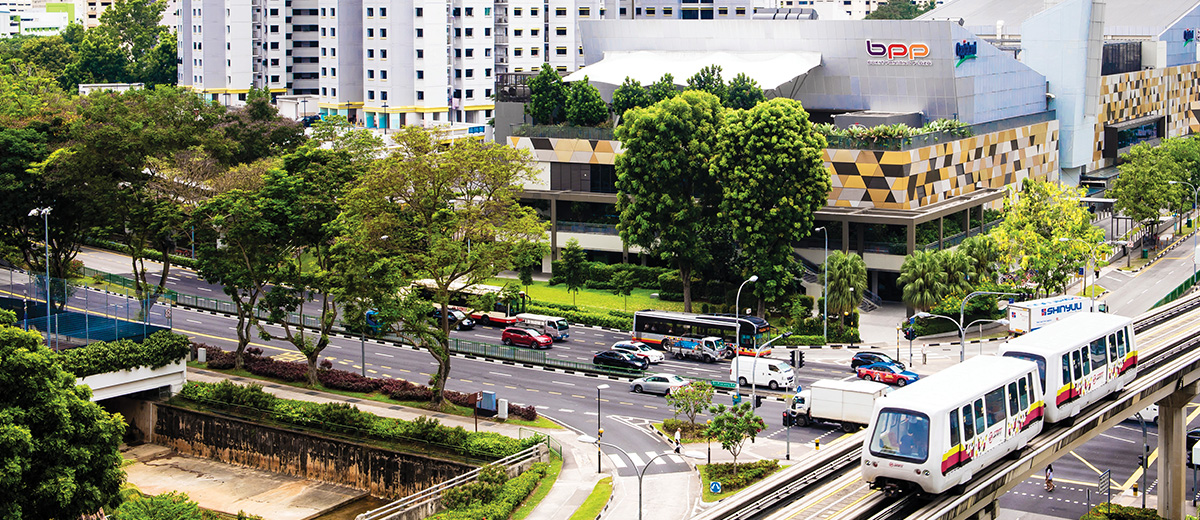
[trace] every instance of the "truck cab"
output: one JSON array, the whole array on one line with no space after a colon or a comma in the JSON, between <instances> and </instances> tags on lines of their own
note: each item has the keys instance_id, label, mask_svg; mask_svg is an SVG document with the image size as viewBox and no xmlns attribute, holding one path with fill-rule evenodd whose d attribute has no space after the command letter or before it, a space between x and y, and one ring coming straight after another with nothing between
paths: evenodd
<instances>
[{"instance_id":1,"label":"truck cab","mask_svg":"<svg viewBox=\"0 0 1200 520\"><path fill-rule=\"evenodd\" d=\"M723 340L718 337L703 337L686 335L678 338L664 338L661 343L664 350L674 355L676 359L692 358L711 363L726 357L727 348Z\"/></svg>"}]
</instances>

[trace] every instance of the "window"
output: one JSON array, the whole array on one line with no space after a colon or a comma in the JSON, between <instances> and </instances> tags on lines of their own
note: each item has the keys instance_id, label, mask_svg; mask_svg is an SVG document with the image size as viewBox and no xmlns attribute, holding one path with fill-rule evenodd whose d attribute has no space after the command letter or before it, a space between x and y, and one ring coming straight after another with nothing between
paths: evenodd
<instances>
[{"instance_id":1,"label":"window","mask_svg":"<svg viewBox=\"0 0 1200 520\"><path fill-rule=\"evenodd\" d=\"M417 28L416 31L416 37L421 38L423 37L423 32L424 32L422 28Z\"/></svg>"},{"instance_id":2,"label":"window","mask_svg":"<svg viewBox=\"0 0 1200 520\"><path fill-rule=\"evenodd\" d=\"M386 17L387 15L387 8L385 7L381 7L380 6L379 11L381 17Z\"/></svg>"},{"instance_id":3,"label":"window","mask_svg":"<svg viewBox=\"0 0 1200 520\"><path fill-rule=\"evenodd\" d=\"M514 56L518 57L522 56L522 49L518 48L514 48L513 52L514 54Z\"/></svg>"},{"instance_id":4,"label":"window","mask_svg":"<svg viewBox=\"0 0 1200 520\"><path fill-rule=\"evenodd\" d=\"M469 37L473 37L473 28L466 28L465 31L466 36Z\"/></svg>"},{"instance_id":5,"label":"window","mask_svg":"<svg viewBox=\"0 0 1200 520\"><path fill-rule=\"evenodd\" d=\"M929 433L929 417L921 413L885 407L881 412L876 422L869 446L872 454L881 457L922 462L928 458Z\"/></svg>"},{"instance_id":6,"label":"window","mask_svg":"<svg viewBox=\"0 0 1200 520\"><path fill-rule=\"evenodd\" d=\"M555 68L556 72L567 72L567 67L564 65L560 65Z\"/></svg>"},{"instance_id":7,"label":"window","mask_svg":"<svg viewBox=\"0 0 1200 520\"><path fill-rule=\"evenodd\" d=\"M367 52L367 56L369 59L373 59L375 53L374 49L368 49ZM321 54L324 55L324 52Z\"/></svg>"},{"instance_id":8,"label":"window","mask_svg":"<svg viewBox=\"0 0 1200 520\"><path fill-rule=\"evenodd\" d=\"M490 57L491 55L492 49L489 47L484 49L485 55L485 57Z\"/></svg>"},{"instance_id":9,"label":"window","mask_svg":"<svg viewBox=\"0 0 1200 520\"><path fill-rule=\"evenodd\" d=\"M663 15L666 16L671 16L673 13L673 9L670 7L663 7Z\"/></svg>"},{"instance_id":10,"label":"window","mask_svg":"<svg viewBox=\"0 0 1200 520\"><path fill-rule=\"evenodd\" d=\"M1021 410L1024 410L1028 408L1030 403L1028 383L1029 379L1028 377L1021 379L1017 381L1019 404Z\"/></svg>"},{"instance_id":11,"label":"window","mask_svg":"<svg viewBox=\"0 0 1200 520\"><path fill-rule=\"evenodd\" d=\"M491 88L487 88L486 90L485 88L485 96L490 98L492 95L492 90Z\"/></svg>"},{"instance_id":12,"label":"window","mask_svg":"<svg viewBox=\"0 0 1200 520\"><path fill-rule=\"evenodd\" d=\"M328 92L327 93L327 88L323 87L321 89L321 95L323 96L327 96Z\"/></svg>"},{"instance_id":13,"label":"window","mask_svg":"<svg viewBox=\"0 0 1200 520\"><path fill-rule=\"evenodd\" d=\"M491 13L492 8L490 7L485 7L484 10L484 14L485 16L489 16L493 13Z\"/></svg>"},{"instance_id":14,"label":"window","mask_svg":"<svg viewBox=\"0 0 1200 520\"><path fill-rule=\"evenodd\" d=\"M522 9L520 8L514 8L513 10L514 16L521 16L522 14Z\"/></svg>"},{"instance_id":15,"label":"window","mask_svg":"<svg viewBox=\"0 0 1200 520\"><path fill-rule=\"evenodd\" d=\"M270 82L274 83L278 83L279 81L279 76L275 75L271 75L273 76L270 76Z\"/></svg>"},{"instance_id":16,"label":"window","mask_svg":"<svg viewBox=\"0 0 1200 520\"><path fill-rule=\"evenodd\" d=\"M327 54L327 49L323 47L322 47L320 51L321 52L321 56L326 56Z\"/></svg>"},{"instance_id":17,"label":"window","mask_svg":"<svg viewBox=\"0 0 1200 520\"><path fill-rule=\"evenodd\" d=\"M735 14L739 16L743 16L747 13L745 7L738 7L736 8L735 9Z\"/></svg>"},{"instance_id":18,"label":"window","mask_svg":"<svg viewBox=\"0 0 1200 520\"><path fill-rule=\"evenodd\" d=\"M381 49L380 51L380 55L381 59L387 59L387 50L385 49ZM418 57L421 57L419 53Z\"/></svg>"},{"instance_id":19,"label":"window","mask_svg":"<svg viewBox=\"0 0 1200 520\"><path fill-rule=\"evenodd\" d=\"M322 17L326 16L326 8L321 8L320 13L320 14Z\"/></svg>"},{"instance_id":20,"label":"window","mask_svg":"<svg viewBox=\"0 0 1200 520\"><path fill-rule=\"evenodd\" d=\"M416 91L416 99L419 100L424 100L424 92L422 91Z\"/></svg>"},{"instance_id":21,"label":"window","mask_svg":"<svg viewBox=\"0 0 1200 520\"><path fill-rule=\"evenodd\" d=\"M380 92L381 100L385 101L388 99L388 95L387 91L382 91Z\"/></svg>"},{"instance_id":22,"label":"window","mask_svg":"<svg viewBox=\"0 0 1200 520\"><path fill-rule=\"evenodd\" d=\"M473 57L473 49L469 48L465 50L466 57Z\"/></svg>"},{"instance_id":23,"label":"window","mask_svg":"<svg viewBox=\"0 0 1200 520\"><path fill-rule=\"evenodd\" d=\"M459 89L455 89L453 92L453 98L457 99L461 99L462 95L462 91Z\"/></svg>"},{"instance_id":24,"label":"window","mask_svg":"<svg viewBox=\"0 0 1200 520\"><path fill-rule=\"evenodd\" d=\"M539 29L531 29L530 32L531 36L537 37L539 34Z\"/></svg>"},{"instance_id":25,"label":"window","mask_svg":"<svg viewBox=\"0 0 1200 520\"><path fill-rule=\"evenodd\" d=\"M579 10L579 16L582 17L586 17L590 16L590 7L580 7Z\"/></svg>"},{"instance_id":26,"label":"window","mask_svg":"<svg viewBox=\"0 0 1200 520\"><path fill-rule=\"evenodd\" d=\"M559 7L555 9L555 15L558 16L564 16L564 18L567 14L567 9L564 7Z\"/></svg>"},{"instance_id":27,"label":"window","mask_svg":"<svg viewBox=\"0 0 1200 520\"><path fill-rule=\"evenodd\" d=\"M369 6L366 10L366 16L369 17L373 17L374 15L374 8L370 7Z\"/></svg>"},{"instance_id":28,"label":"window","mask_svg":"<svg viewBox=\"0 0 1200 520\"><path fill-rule=\"evenodd\" d=\"M374 100L375 98L375 91L371 90L369 90L367 96L368 100Z\"/></svg>"},{"instance_id":29,"label":"window","mask_svg":"<svg viewBox=\"0 0 1200 520\"><path fill-rule=\"evenodd\" d=\"M985 399L987 414L987 425L989 428L997 424L1003 424L1006 418L1005 405L1005 394L1004 387L1000 387L986 394L984 398Z\"/></svg>"},{"instance_id":30,"label":"window","mask_svg":"<svg viewBox=\"0 0 1200 520\"><path fill-rule=\"evenodd\" d=\"M270 60L271 67L272 66L278 66L279 64L279 59L275 58L274 58Z\"/></svg>"},{"instance_id":31,"label":"window","mask_svg":"<svg viewBox=\"0 0 1200 520\"><path fill-rule=\"evenodd\" d=\"M656 8L654 7L647 7L645 8L646 12L646 16L654 16L656 13Z\"/></svg>"},{"instance_id":32,"label":"window","mask_svg":"<svg viewBox=\"0 0 1200 520\"><path fill-rule=\"evenodd\" d=\"M367 78L370 79L374 79L375 75L374 74L374 70L372 69L368 69L367 72Z\"/></svg>"},{"instance_id":33,"label":"window","mask_svg":"<svg viewBox=\"0 0 1200 520\"><path fill-rule=\"evenodd\" d=\"M582 46L580 46L578 50L578 54L581 56L585 55L584 54L584 50Z\"/></svg>"},{"instance_id":34,"label":"window","mask_svg":"<svg viewBox=\"0 0 1200 520\"><path fill-rule=\"evenodd\" d=\"M1024 409L1020 406L1016 381L1008 384L1007 390L1008 404L1009 406L1008 411L1009 415L1014 417Z\"/></svg>"},{"instance_id":35,"label":"window","mask_svg":"<svg viewBox=\"0 0 1200 520\"><path fill-rule=\"evenodd\" d=\"M623 17L624 16L627 14L627 8L625 7L620 7L619 11L619 15Z\"/></svg>"},{"instance_id":36,"label":"window","mask_svg":"<svg viewBox=\"0 0 1200 520\"><path fill-rule=\"evenodd\" d=\"M273 33L278 33L279 31L279 26L277 25L271 25L270 28L270 32ZM228 25L227 28L228 30Z\"/></svg>"},{"instance_id":37,"label":"window","mask_svg":"<svg viewBox=\"0 0 1200 520\"><path fill-rule=\"evenodd\" d=\"M367 31L367 37L372 38L374 37L374 28L368 28Z\"/></svg>"},{"instance_id":38,"label":"window","mask_svg":"<svg viewBox=\"0 0 1200 520\"><path fill-rule=\"evenodd\" d=\"M567 28L565 27L558 27L555 29L557 37L558 36L566 36L567 34Z\"/></svg>"},{"instance_id":39,"label":"window","mask_svg":"<svg viewBox=\"0 0 1200 520\"><path fill-rule=\"evenodd\" d=\"M279 48L279 42L270 42L270 49L274 50L278 50Z\"/></svg>"},{"instance_id":40,"label":"window","mask_svg":"<svg viewBox=\"0 0 1200 520\"><path fill-rule=\"evenodd\" d=\"M455 69L454 76L456 78L461 78L462 76L462 69Z\"/></svg>"},{"instance_id":41,"label":"window","mask_svg":"<svg viewBox=\"0 0 1200 520\"><path fill-rule=\"evenodd\" d=\"M466 16L473 16L473 8L471 7L467 7L466 6L465 11Z\"/></svg>"},{"instance_id":42,"label":"window","mask_svg":"<svg viewBox=\"0 0 1200 520\"><path fill-rule=\"evenodd\" d=\"M454 31L454 37L456 38L460 38L462 33L462 32L461 28L455 28Z\"/></svg>"},{"instance_id":43,"label":"window","mask_svg":"<svg viewBox=\"0 0 1200 520\"><path fill-rule=\"evenodd\" d=\"M556 55L564 56L567 55L567 51L566 47L557 47L556 50Z\"/></svg>"},{"instance_id":44,"label":"window","mask_svg":"<svg viewBox=\"0 0 1200 520\"><path fill-rule=\"evenodd\" d=\"M970 441L974 436L974 423L971 404L966 405L962 408L963 426L963 441Z\"/></svg>"},{"instance_id":45,"label":"window","mask_svg":"<svg viewBox=\"0 0 1200 520\"><path fill-rule=\"evenodd\" d=\"M423 15L423 8L418 7L417 9L416 7L416 12L415 16L418 17L422 17Z\"/></svg>"},{"instance_id":46,"label":"window","mask_svg":"<svg viewBox=\"0 0 1200 520\"><path fill-rule=\"evenodd\" d=\"M330 15L331 17L336 16L336 8L330 8Z\"/></svg>"},{"instance_id":47,"label":"window","mask_svg":"<svg viewBox=\"0 0 1200 520\"><path fill-rule=\"evenodd\" d=\"M539 9L537 8L530 8L530 15L534 17L538 16L539 12Z\"/></svg>"},{"instance_id":48,"label":"window","mask_svg":"<svg viewBox=\"0 0 1200 520\"><path fill-rule=\"evenodd\" d=\"M419 58L423 58L423 50L421 49L417 49L416 52L416 57Z\"/></svg>"},{"instance_id":49,"label":"window","mask_svg":"<svg viewBox=\"0 0 1200 520\"><path fill-rule=\"evenodd\" d=\"M387 71L385 70L380 70L380 79L382 80L386 80L387 78Z\"/></svg>"},{"instance_id":50,"label":"window","mask_svg":"<svg viewBox=\"0 0 1200 520\"><path fill-rule=\"evenodd\" d=\"M456 7L452 9L452 16L457 17L461 16L461 9L462 8Z\"/></svg>"},{"instance_id":51,"label":"window","mask_svg":"<svg viewBox=\"0 0 1200 520\"><path fill-rule=\"evenodd\" d=\"M485 77L491 77L492 75L492 69L490 68L486 68L485 71ZM490 91L488 95L490 96Z\"/></svg>"},{"instance_id":52,"label":"window","mask_svg":"<svg viewBox=\"0 0 1200 520\"><path fill-rule=\"evenodd\" d=\"M424 74L423 70L417 70L416 73L416 79L422 79L424 78Z\"/></svg>"},{"instance_id":53,"label":"window","mask_svg":"<svg viewBox=\"0 0 1200 520\"><path fill-rule=\"evenodd\" d=\"M455 49L455 58L461 58L462 56L462 49Z\"/></svg>"},{"instance_id":54,"label":"window","mask_svg":"<svg viewBox=\"0 0 1200 520\"><path fill-rule=\"evenodd\" d=\"M269 15L272 16L278 16L279 14L278 9L276 8L271 8L273 9L269 9Z\"/></svg>"},{"instance_id":55,"label":"window","mask_svg":"<svg viewBox=\"0 0 1200 520\"><path fill-rule=\"evenodd\" d=\"M466 98L469 99L473 99L473 89L467 89L466 92Z\"/></svg>"},{"instance_id":56,"label":"window","mask_svg":"<svg viewBox=\"0 0 1200 520\"><path fill-rule=\"evenodd\" d=\"M958 410L952 410L949 415L949 419L948 420L950 428L950 446L953 447L959 445L961 441L959 432L960 428L960 423L958 414Z\"/></svg>"},{"instance_id":57,"label":"window","mask_svg":"<svg viewBox=\"0 0 1200 520\"><path fill-rule=\"evenodd\" d=\"M489 109L490 110L485 110L485 117L490 118L492 117L493 113L492 114L493 111Z\"/></svg>"},{"instance_id":58,"label":"window","mask_svg":"<svg viewBox=\"0 0 1200 520\"><path fill-rule=\"evenodd\" d=\"M335 77L336 77L336 68L331 68L330 71L330 76Z\"/></svg>"},{"instance_id":59,"label":"window","mask_svg":"<svg viewBox=\"0 0 1200 520\"><path fill-rule=\"evenodd\" d=\"M326 76L327 74L327 68L323 67L321 69L321 74L322 76Z\"/></svg>"},{"instance_id":60,"label":"window","mask_svg":"<svg viewBox=\"0 0 1200 520\"><path fill-rule=\"evenodd\" d=\"M975 430L977 434L981 435L984 434L987 428L986 419L984 412L984 398L975 399L974 406Z\"/></svg>"},{"instance_id":61,"label":"window","mask_svg":"<svg viewBox=\"0 0 1200 520\"><path fill-rule=\"evenodd\" d=\"M523 30L519 29L514 29L514 31L513 32L515 37L519 37L523 36Z\"/></svg>"},{"instance_id":62,"label":"window","mask_svg":"<svg viewBox=\"0 0 1200 520\"><path fill-rule=\"evenodd\" d=\"M331 57L336 57L336 48L330 48L330 53Z\"/></svg>"},{"instance_id":63,"label":"window","mask_svg":"<svg viewBox=\"0 0 1200 520\"><path fill-rule=\"evenodd\" d=\"M468 78L472 78L473 76L473 69L466 69L465 76Z\"/></svg>"},{"instance_id":64,"label":"window","mask_svg":"<svg viewBox=\"0 0 1200 520\"><path fill-rule=\"evenodd\" d=\"M484 35L487 36L491 36L492 32L492 29L489 27L485 27L484 30Z\"/></svg>"},{"instance_id":65,"label":"window","mask_svg":"<svg viewBox=\"0 0 1200 520\"><path fill-rule=\"evenodd\" d=\"M726 7L719 7L718 10L718 14L722 16L727 16L728 14L728 8Z\"/></svg>"},{"instance_id":66,"label":"window","mask_svg":"<svg viewBox=\"0 0 1200 520\"><path fill-rule=\"evenodd\" d=\"M387 29L385 28L380 28L379 30L381 39L382 38L387 38Z\"/></svg>"}]
</instances>

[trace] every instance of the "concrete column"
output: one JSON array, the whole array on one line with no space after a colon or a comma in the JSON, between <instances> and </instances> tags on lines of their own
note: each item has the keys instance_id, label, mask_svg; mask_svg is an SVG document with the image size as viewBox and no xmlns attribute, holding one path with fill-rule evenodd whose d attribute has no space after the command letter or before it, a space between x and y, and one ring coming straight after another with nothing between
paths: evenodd
<instances>
[{"instance_id":1,"label":"concrete column","mask_svg":"<svg viewBox=\"0 0 1200 520\"><path fill-rule=\"evenodd\" d=\"M938 242L939 250L943 250L945 248L944 243L944 217L938 217Z\"/></svg>"},{"instance_id":2,"label":"concrete column","mask_svg":"<svg viewBox=\"0 0 1200 520\"><path fill-rule=\"evenodd\" d=\"M842 222L842 235L841 244L843 253L847 253L849 250L850 224L848 220Z\"/></svg>"},{"instance_id":3,"label":"concrete column","mask_svg":"<svg viewBox=\"0 0 1200 520\"><path fill-rule=\"evenodd\" d=\"M550 203L551 225L550 232L551 260L557 260L559 256L559 248L557 238L557 199L551 199Z\"/></svg>"},{"instance_id":4,"label":"concrete column","mask_svg":"<svg viewBox=\"0 0 1200 520\"><path fill-rule=\"evenodd\" d=\"M911 254L915 252L916 238L916 226L915 222L910 221L907 227L907 254L911 255Z\"/></svg>"},{"instance_id":5,"label":"concrete column","mask_svg":"<svg viewBox=\"0 0 1200 520\"><path fill-rule=\"evenodd\" d=\"M964 238L971 236L970 235L970 225L969 221L970 213L970 208L963 212L963 222L962 226L965 233Z\"/></svg>"},{"instance_id":6,"label":"concrete column","mask_svg":"<svg viewBox=\"0 0 1200 520\"><path fill-rule=\"evenodd\" d=\"M1197 395L1198 389L1196 383L1180 389L1158 402L1159 408L1159 434L1158 477L1158 513L1161 517L1171 520L1183 520L1186 516L1185 505L1187 501L1186 448L1185 436L1186 422L1185 406Z\"/></svg>"}]
</instances>

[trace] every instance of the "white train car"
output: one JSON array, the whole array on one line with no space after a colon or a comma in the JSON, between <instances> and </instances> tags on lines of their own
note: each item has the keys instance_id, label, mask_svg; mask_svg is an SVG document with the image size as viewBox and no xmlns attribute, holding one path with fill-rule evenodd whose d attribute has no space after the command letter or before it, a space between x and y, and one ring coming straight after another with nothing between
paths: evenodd
<instances>
[{"instance_id":1,"label":"white train car","mask_svg":"<svg viewBox=\"0 0 1200 520\"><path fill-rule=\"evenodd\" d=\"M1046 398L1046 420L1053 423L1071 418L1088 405L1124 388L1126 384L1136 377L1137 353L1131 318L1101 313L1080 313L1063 319L1001 345L1001 356L1031 361L1037 364L1039 379Z\"/></svg>"},{"instance_id":2,"label":"white train car","mask_svg":"<svg viewBox=\"0 0 1200 520\"><path fill-rule=\"evenodd\" d=\"M1038 370L1034 363L1020 359L989 356L978 356L926 378L918 383L895 391L876 401L862 456L864 479L873 487L891 493L912 491L939 494L971 479L974 474L1004 456L1023 447L1042 430L1043 404L1041 387L1037 384Z\"/></svg>"}]
</instances>

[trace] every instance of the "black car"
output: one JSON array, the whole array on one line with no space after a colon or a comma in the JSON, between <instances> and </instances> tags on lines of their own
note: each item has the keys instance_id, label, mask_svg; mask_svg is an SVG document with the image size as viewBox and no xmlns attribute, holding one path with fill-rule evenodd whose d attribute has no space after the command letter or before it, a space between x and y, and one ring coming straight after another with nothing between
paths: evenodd
<instances>
[{"instance_id":1,"label":"black car","mask_svg":"<svg viewBox=\"0 0 1200 520\"><path fill-rule=\"evenodd\" d=\"M308 115L301 117L299 121L300 121L304 128L310 127L314 123L322 120L322 116L314 114L312 115Z\"/></svg>"},{"instance_id":2,"label":"black car","mask_svg":"<svg viewBox=\"0 0 1200 520\"><path fill-rule=\"evenodd\" d=\"M906 366L902 363L893 359L885 354L873 352L860 352L855 354L851 361L851 368L855 370L859 367L879 363L897 365L902 371Z\"/></svg>"},{"instance_id":3,"label":"black car","mask_svg":"<svg viewBox=\"0 0 1200 520\"><path fill-rule=\"evenodd\" d=\"M455 309L448 310L450 325L457 330L468 330L473 329L475 322L462 311ZM430 312L429 316L440 322L441 316L441 309L436 307Z\"/></svg>"},{"instance_id":4,"label":"black car","mask_svg":"<svg viewBox=\"0 0 1200 520\"><path fill-rule=\"evenodd\" d=\"M645 359L628 353L617 351L603 351L595 354L593 361L593 365L599 365L638 370L646 370L650 363Z\"/></svg>"}]
</instances>

